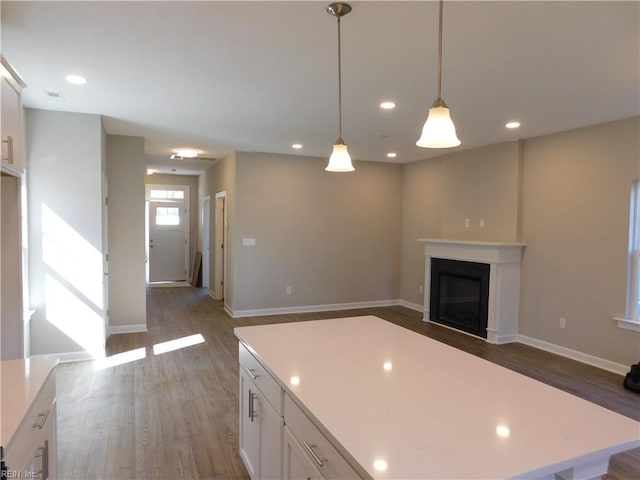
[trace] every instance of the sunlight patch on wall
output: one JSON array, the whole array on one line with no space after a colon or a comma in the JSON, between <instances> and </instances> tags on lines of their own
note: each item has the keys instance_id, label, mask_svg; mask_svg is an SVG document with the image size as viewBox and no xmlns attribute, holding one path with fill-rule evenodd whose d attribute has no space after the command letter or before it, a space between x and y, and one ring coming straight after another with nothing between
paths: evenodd
<instances>
[{"instance_id":1,"label":"sunlight patch on wall","mask_svg":"<svg viewBox=\"0 0 640 480\"><path fill-rule=\"evenodd\" d=\"M96 311L78 296L72 292L57 279L47 272L45 276L45 288L46 318L49 322L74 341L95 358L104 357L104 323L101 310Z\"/></svg>"},{"instance_id":2,"label":"sunlight patch on wall","mask_svg":"<svg viewBox=\"0 0 640 480\"><path fill-rule=\"evenodd\" d=\"M92 245L47 206L42 204L42 236L43 260L49 268L55 272L98 308L102 309L104 305L103 282L103 262L102 253Z\"/></svg>"}]
</instances>

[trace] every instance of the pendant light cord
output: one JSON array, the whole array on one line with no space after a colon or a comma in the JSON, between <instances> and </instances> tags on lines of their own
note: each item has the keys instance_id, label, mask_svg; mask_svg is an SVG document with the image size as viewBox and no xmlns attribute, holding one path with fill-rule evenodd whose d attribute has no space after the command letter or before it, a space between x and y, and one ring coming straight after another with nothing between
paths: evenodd
<instances>
[{"instance_id":1,"label":"pendant light cord","mask_svg":"<svg viewBox=\"0 0 640 480\"><path fill-rule=\"evenodd\" d=\"M337 19L338 31L338 101L339 113L338 117L339 131L339 139L342 140L342 100L341 77L341 35L340 22L340 18L338 15Z\"/></svg>"},{"instance_id":2,"label":"pendant light cord","mask_svg":"<svg viewBox=\"0 0 640 480\"><path fill-rule=\"evenodd\" d=\"M438 92L437 96L438 100L441 100L442 71L442 56L443 58L442 49L442 36L443 14L443 0L440 0L439 9L439 45L438 54L439 58L438 63Z\"/></svg>"}]
</instances>

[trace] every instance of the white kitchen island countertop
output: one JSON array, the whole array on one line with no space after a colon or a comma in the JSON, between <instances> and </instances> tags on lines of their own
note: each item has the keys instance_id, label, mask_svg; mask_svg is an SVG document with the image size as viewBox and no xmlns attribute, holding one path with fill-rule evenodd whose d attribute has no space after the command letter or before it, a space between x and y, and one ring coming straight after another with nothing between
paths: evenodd
<instances>
[{"instance_id":1,"label":"white kitchen island countertop","mask_svg":"<svg viewBox=\"0 0 640 480\"><path fill-rule=\"evenodd\" d=\"M0 364L0 445L6 447L9 443L49 375L53 374L54 368L58 363L58 355L43 355L22 359L2 360Z\"/></svg>"},{"instance_id":2,"label":"white kitchen island countertop","mask_svg":"<svg viewBox=\"0 0 640 480\"><path fill-rule=\"evenodd\" d=\"M640 423L560 390L373 316L345 318L236 328L235 334L249 349L343 454L364 477L384 479L458 479L543 478L574 467L576 474L589 478L611 455L640 445Z\"/></svg>"}]
</instances>

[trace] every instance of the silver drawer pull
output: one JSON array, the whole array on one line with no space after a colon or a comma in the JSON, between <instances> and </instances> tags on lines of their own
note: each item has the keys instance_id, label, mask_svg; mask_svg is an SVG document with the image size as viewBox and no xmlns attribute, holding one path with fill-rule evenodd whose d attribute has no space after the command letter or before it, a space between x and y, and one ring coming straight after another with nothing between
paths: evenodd
<instances>
[{"instance_id":1,"label":"silver drawer pull","mask_svg":"<svg viewBox=\"0 0 640 480\"><path fill-rule=\"evenodd\" d=\"M254 374L255 370L253 369L249 369L243 366L241 366L242 368L245 372L252 380L256 380L259 376Z\"/></svg>"},{"instance_id":2,"label":"silver drawer pull","mask_svg":"<svg viewBox=\"0 0 640 480\"><path fill-rule=\"evenodd\" d=\"M34 423L32 427L35 428L42 429L44 426L46 422L50 412L50 410L47 410L46 412L38 414L38 417L39 421L35 423Z\"/></svg>"},{"instance_id":3,"label":"silver drawer pull","mask_svg":"<svg viewBox=\"0 0 640 480\"><path fill-rule=\"evenodd\" d=\"M303 441L303 445L305 448L313 458L316 463L321 467L323 467L325 462L329 461L326 459L322 459L317 455L313 449L317 447L318 446L314 444L310 445L305 441Z\"/></svg>"}]
</instances>

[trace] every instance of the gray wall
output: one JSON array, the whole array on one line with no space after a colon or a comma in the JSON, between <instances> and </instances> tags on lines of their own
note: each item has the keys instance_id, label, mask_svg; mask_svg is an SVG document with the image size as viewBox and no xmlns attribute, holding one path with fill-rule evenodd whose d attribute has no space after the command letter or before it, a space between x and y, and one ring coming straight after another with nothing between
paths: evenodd
<instances>
[{"instance_id":1,"label":"gray wall","mask_svg":"<svg viewBox=\"0 0 640 480\"><path fill-rule=\"evenodd\" d=\"M631 181L640 178L640 122L638 117L527 140L524 146L522 239L527 245L524 256L522 273L520 333L531 337L627 365L638 361L640 357L639 333L618 328L612 317L625 317ZM559 329L559 317L567 318L567 329Z\"/></svg>"},{"instance_id":2,"label":"gray wall","mask_svg":"<svg viewBox=\"0 0 640 480\"><path fill-rule=\"evenodd\" d=\"M109 293L109 332L141 331L146 329L145 241L145 170L144 139L140 137L113 135L107 135L106 149L109 203L108 212Z\"/></svg>"},{"instance_id":3,"label":"gray wall","mask_svg":"<svg viewBox=\"0 0 640 480\"><path fill-rule=\"evenodd\" d=\"M238 152L237 157L235 232L231 239L235 254L233 261L233 311L272 308L395 300L399 298L402 183L402 167L383 163L359 162L354 173L334 174L324 171L326 159L281 155ZM256 246L242 246L242 238L256 238ZM292 286L292 295L286 295L286 286Z\"/></svg>"},{"instance_id":4,"label":"gray wall","mask_svg":"<svg viewBox=\"0 0 640 480\"><path fill-rule=\"evenodd\" d=\"M31 321L31 354L37 354L86 351L95 356L103 355L105 338L103 275L103 233L102 208L103 130L100 116L26 109L26 139L28 168L29 262L29 308L35 311Z\"/></svg>"},{"instance_id":5,"label":"gray wall","mask_svg":"<svg viewBox=\"0 0 640 480\"><path fill-rule=\"evenodd\" d=\"M402 300L414 304L423 304L419 289L424 279L424 249L414 241L418 238L445 238L462 240L519 241L526 243L522 268L520 333L533 339L591 355L625 365L637 362L640 355L640 342L638 332L619 329L613 318L625 315L630 192L632 180L640 178L639 118L628 119L516 142L445 154L437 158L404 166L403 207ZM567 329L559 329L559 317L567 318ZM471 218L470 228L464 228L464 218ZM479 218L485 218L485 229L479 227Z\"/></svg>"}]
</instances>

